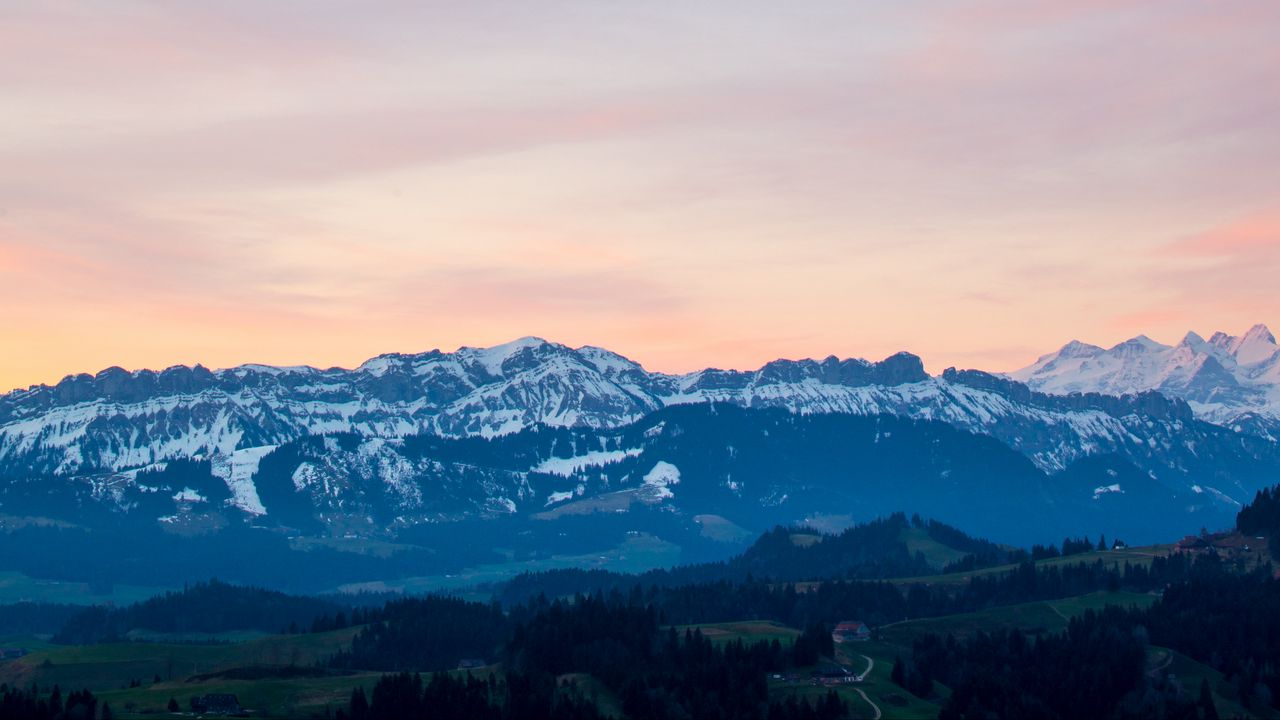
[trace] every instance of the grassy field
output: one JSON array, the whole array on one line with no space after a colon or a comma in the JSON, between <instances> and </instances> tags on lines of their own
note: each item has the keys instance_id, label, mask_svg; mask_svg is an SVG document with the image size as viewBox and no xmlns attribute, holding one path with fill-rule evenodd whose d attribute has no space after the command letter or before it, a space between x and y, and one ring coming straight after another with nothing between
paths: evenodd
<instances>
[{"instance_id":1,"label":"grassy field","mask_svg":"<svg viewBox=\"0 0 1280 720\"><path fill-rule=\"evenodd\" d=\"M280 636L229 635L217 644L186 644L155 642L116 643L87 646L55 646L36 638L0 637L2 644L23 646L32 652L24 658L0 663L0 683L89 688L110 704L117 717L136 718L163 714L171 697L185 710L191 698L210 693L232 693L257 715L272 717L324 717L346 703L354 687L372 688L380 673L333 674L311 669L338 650L349 645L356 627L327 633ZM936 717L950 690L938 684L934 697L917 698L893 684L889 677L896 657L908 657L913 641L927 633L964 635L1013 627L1034 634L1062 630L1074 616L1110 605L1150 605L1156 598L1150 594L1104 593L983 610L978 612L895 623L875 629L875 641L838 645L834 660L855 673L866 673L862 682L836 688L858 718L874 718L877 710L885 720ZM1147 670L1171 673L1192 693L1198 692L1201 678L1208 680L1223 718L1243 714L1235 688L1212 669L1163 648L1152 648ZM696 627L716 644L777 640L789 646L800 633L795 629L767 620L676 626L679 632ZM610 717L623 718L620 700L590 674L581 672L560 677ZM815 697L827 693L826 687L812 685L806 669L769 679L771 697ZM474 671L485 676L502 668L493 666ZM127 687L134 680L141 681L142 687ZM245 677L246 672L262 673L259 677Z\"/></svg>"},{"instance_id":2,"label":"grassy field","mask_svg":"<svg viewBox=\"0 0 1280 720\"><path fill-rule=\"evenodd\" d=\"M1160 545L1119 550L1097 551L1038 561L1035 566L1042 568L1093 562L1100 560L1111 567L1121 568L1126 564L1148 567L1154 558L1168 555L1172 551L1173 545ZM1018 564L1007 564L972 571L889 579L888 582L901 586L923 585L947 587L966 584L975 577L996 576L1008 573L1018 568ZM902 532L902 538L912 552L921 551L929 564L939 569L947 563L961 558L964 554L931 540L923 529L909 528ZM793 583L798 592L808 592L821 585L823 581L802 581Z\"/></svg>"},{"instance_id":3,"label":"grassy field","mask_svg":"<svg viewBox=\"0 0 1280 720\"><path fill-rule=\"evenodd\" d=\"M989 631L1005 628L1016 628L1028 634L1037 634L1060 631L1068 625L1069 619L1090 609L1097 610L1110 605L1147 607L1156 601L1153 595L1124 592L1106 593L1102 592L1076 597L993 608L970 613L915 620L886 625L876 630L877 639L908 651L914 640L926 634L953 635L960 637L970 636L980 631Z\"/></svg>"},{"instance_id":4,"label":"grassy field","mask_svg":"<svg viewBox=\"0 0 1280 720\"><path fill-rule=\"evenodd\" d=\"M1155 557L1164 557L1172 551L1173 545L1159 545L1118 550L1094 551L1063 557L1053 558L1037 561L1036 566L1042 568L1083 563L1092 563L1099 560L1108 566L1123 567L1126 562L1132 565L1147 567ZM966 572L892 579L891 582L901 585L919 584L936 585L950 585L967 583L972 578L982 576L1001 575L1017 568L1017 564L1008 564Z\"/></svg>"},{"instance_id":5,"label":"grassy field","mask_svg":"<svg viewBox=\"0 0 1280 720\"><path fill-rule=\"evenodd\" d=\"M1165 648L1151 647L1148 653L1148 669L1150 673L1165 672L1180 682L1187 692L1197 698L1201 682L1207 678L1220 717L1244 717L1275 718L1280 717L1280 713L1267 708L1254 707L1247 710L1240 704L1238 692L1233 683L1225 681L1219 672L1174 651Z\"/></svg>"},{"instance_id":6,"label":"grassy field","mask_svg":"<svg viewBox=\"0 0 1280 720\"><path fill-rule=\"evenodd\" d=\"M22 685L38 682L41 686L86 687L95 690L127 687L131 680L141 680L149 684L157 675L165 681L183 681L192 676L213 673L233 668L257 666L309 666L321 661L348 645L357 628L324 633L277 636L269 636L245 642L208 644L118 643L78 646L45 645L41 646L21 645L31 650L29 655L16 660L0 663L0 682Z\"/></svg>"},{"instance_id":7,"label":"grassy field","mask_svg":"<svg viewBox=\"0 0 1280 720\"><path fill-rule=\"evenodd\" d=\"M930 566L939 570L949 563L962 559L966 553L939 543L931 537L924 528L907 527L900 533L900 538L911 554L921 553Z\"/></svg>"},{"instance_id":8,"label":"grassy field","mask_svg":"<svg viewBox=\"0 0 1280 720\"><path fill-rule=\"evenodd\" d=\"M34 638L4 638L5 644L26 647L31 653L22 659L0 662L0 683L27 686L34 682L46 688L56 684L65 689L88 688L111 705L117 717L140 717L164 712L171 697L186 711L191 698L211 693L232 693L257 716L286 717L321 717L345 705L356 685L370 689L382 673L330 674L314 667L339 650L347 647L359 627L325 633L258 637L244 641L209 644L187 644L144 642L72 646L52 645ZM501 669L493 666L472 671L483 676ZM134 680L141 681L141 687L128 687Z\"/></svg>"},{"instance_id":9,"label":"grassy field","mask_svg":"<svg viewBox=\"0 0 1280 720\"><path fill-rule=\"evenodd\" d=\"M1097 593L1078 597L997 608L966 614L909 621L885 626L876 630L877 640L838 645L835 660L852 671L860 673L867 668L867 657L875 662L862 683L839 687L840 694L861 717L874 717L867 704L868 700L880 709L884 720L935 718L950 692L945 686L936 685L936 697L924 699L913 696L891 682L890 675L895 658L909 656L914 640L928 633L966 635L1005 628L1018 628L1030 633L1059 631L1066 627L1071 617L1112 604L1146 606L1155 601L1155 596L1132 593ZM780 696L795 694L806 697L824 694L828 688L811 686L805 673L796 680L776 679L770 681L770 692ZM1191 667L1212 674L1210 669L1180 657L1186 666L1175 665L1170 668L1186 673ZM1219 709L1235 711L1239 706L1226 700L1224 694ZM1198 690L1199 675L1195 675L1191 691ZM865 700L856 690L866 693Z\"/></svg>"},{"instance_id":10,"label":"grassy field","mask_svg":"<svg viewBox=\"0 0 1280 720\"><path fill-rule=\"evenodd\" d=\"M701 528L700 535L717 542L734 543L743 543L754 537L754 533L739 526L722 516L709 514L694 515L694 520Z\"/></svg>"},{"instance_id":11,"label":"grassy field","mask_svg":"<svg viewBox=\"0 0 1280 720\"><path fill-rule=\"evenodd\" d=\"M916 719L937 717L939 706L912 696L893 684L889 678L897 648L879 643L859 643L841 647L836 660L846 665L851 671L860 673L867 668L867 661L860 656L865 654L873 658L874 664L864 682L856 685L881 711L884 718ZM714 643L720 644L740 640L748 643L778 639L785 646L791 644L801 631L774 622L762 621L742 621L737 622L676 626L677 631L697 628ZM770 678L769 685L771 697L784 698L790 695L805 698L818 698L825 695L829 688L811 685L807 669L797 673L788 673L797 677ZM836 691L849 704L856 718L874 718L874 712L866 699L852 686L836 687ZM849 648L848 655L843 648Z\"/></svg>"},{"instance_id":12,"label":"grassy field","mask_svg":"<svg viewBox=\"0 0 1280 720\"><path fill-rule=\"evenodd\" d=\"M0 604L24 602L39 602L83 605L100 604L108 602L123 605L143 600L172 589L156 586L114 585L109 590L96 591L85 583L32 578L22 573L5 571L0 573Z\"/></svg>"},{"instance_id":13,"label":"grassy field","mask_svg":"<svg viewBox=\"0 0 1280 720\"><path fill-rule=\"evenodd\" d=\"M217 678L208 680L164 682L139 688L108 691L98 694L101 700L110 704L116 717L131 718L165 714L168 700L175 699L184 712L189 708L191 699L211 693L234 693L242 706L253 711L253 716L301 718L327 716L346 705L354 688L359 684L368 693L381 675L376 673L325 677L240 680Z\"/></svg>"},{"instance_id":14,"label":"grassy field","mask_svg":"<svg viewBox=\"0 0 1280 720\"><path fill-rule=\"evenodd\" d=\"M748 643L778 639L785 646L789 646L800 635L800 631L772 621L742 621L736 622L675 626L678 632L682 633L687 629L697 629L715 644L722 644L738 640Z\"/></svg>"},{"instance_id":15,"label":"grassy field","mask_svg":"<svg viewBox=\"0 0 1280 720\"><path fill-rule=\"evenodd\" d=\"M813 702L824 697L831 688L810 685L806 680L793 683L785 681L771 681L769 687L770 699L780 699L792 696L808 699ZM834 688L841 699L847 703L851 711L851 717L857 719L875 718L875 711L865 698L850 685ZM932 715L889 715L885 707L881 704L882 717L886 719L893 717L907 718L926 717L937 717L936 707ZM861 689L869 694L868 687L859 685Z\"/></svg>"},{"instance_id":16,"label":"grassy field","mask_svg":"<svg viewBox=\"0 0 1280 720\"><path fill-rule=\"evenodd\" d=\"M877 708L885 720L919 720L937 717L941 706L912 695L893 683L890 678L893 662L897 652L894 647L874 642L862 642L837 646L835 660L854 673L866 673L862 682L830 688L811 684L807 672L793 673L794 677L771 678L769 682L770 695L774 698L793 696L814 700L822 697L833 688L849 706L855 718L875 718Z\"/></svg>"},{"instance_id":17,"label":"grassy field","mask_svg":"<svg viewBox=\"0 0 1280 720\"><path fill-rule=\"evenodd\" d=\"M866 661L862 656L874 659L874 666L859 686L881 710L885 718L897 718L913 720L923 718L936 718L941 706L910 694L892 682L891 675L893 664L899 653L897 648L877 642L861 642L837 646L837 659L845 661L849 668L861 673L866 666ZM939 700L944 700L950 691L939 685Z\"/></svg>"},{"instance_id":18,"label":"grassy field","mask_svg":"<svg viewBox=\"0 0 1280 720\"><path fill-rule=\"evenodd\" d=\"M638 573L657 567L671 566L678 563L681 551L679 546L646 533L639 533L613 548L586 555L559 555L533 560L520 560L475 566L452 574L412 577L388 582L373 582L344 585L336 589L345 592L381 592L390 591L414 594L441 591L457 594L467 599L486 601L492 596L489 591L475 591L476 587L507 581L522 573L568 568L605 569L620 572Z\"/></svg>"}]
</instances>

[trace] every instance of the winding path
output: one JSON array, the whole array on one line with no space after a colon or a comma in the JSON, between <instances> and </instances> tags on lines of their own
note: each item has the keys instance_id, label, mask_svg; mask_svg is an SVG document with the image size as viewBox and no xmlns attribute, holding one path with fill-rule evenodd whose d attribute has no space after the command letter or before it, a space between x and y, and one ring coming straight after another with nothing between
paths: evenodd
<instances>
[{"instance_id":1,"label":"winding path","mask_svg":"<svg viewBox=\"0 0 1280 720\"><path fill-rule=\"evenodd\" d=\"M871 720L880 720L882 716L881 709L869 697L862 689L854 687L854 689L872 709L874 713ZM862 673L857 676L857 680L860 682L866 678L874 668L875 663L873 658L860 654L860 657L864 658L867 662L867 667Z\"/></svg>"},{"instance_id":2,"label":"winding path","mask_svg":"<svg viewBox=\"0 0 1280 720\"><path fill-rule=\"evenodd\" d=\"M853 688L854 691L857 692L872 709L874 713L871 720L881 720L882 714L880 708L873 702L870 699L862 689L858 688Z\"/></svg>"},{"instance_id":3,"label":"winding path","mask_svg":"<svg viewBox=\"0 0 1280 720\"><path fill-rule=\"evenodd\" d=\"M874 669L874 659L868 656L859 654L861 658L867 659L868 667L856 678L860 681L864 680L869 673Z\"/></svg>"},{"instance_id":4,"label":"winding path","mask_svg":"<svg viewBox=\"0 0 1280 720\"><path fill-rule=\"evenodd\" d=\"M1065 621L1070 622L1071 618L1064 614L1052 601L1044 603L1060 617Z\"/></svg>"}]
</instances>

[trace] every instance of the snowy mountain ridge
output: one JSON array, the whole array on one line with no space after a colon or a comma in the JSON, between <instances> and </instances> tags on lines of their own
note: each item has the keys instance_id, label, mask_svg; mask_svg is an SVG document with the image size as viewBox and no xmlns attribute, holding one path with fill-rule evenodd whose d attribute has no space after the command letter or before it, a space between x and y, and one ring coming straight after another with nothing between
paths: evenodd
<instances>
[{"instance_id":1,"label":"snowy mountain ridge","mask_svg":"<svg viewBox=\"0 0 1280 720\"><path fill-rule=\"evenodd\" d=\"M200 366L129 372L119 368L68 377L54 386L37 386L0 396L0 469L4 474L75 475L121 472L179 458L232 458L235 462L216 461L233 490L252 474L252 449L278 445L309 435L347 433L370 438L398 438L424 433L455 437L505 435L533 426L608 428L624 426L664 406L721 401L752 408L773 407L800 413L892 414L939 421L1000 438L1047 470L1061 469L1081 456L1140 444L1149 453L1152 441L1167 444L1190 414L1159 398L1090 399L1072 404L1017 391L980 372L950 372L931 378L917 356L902 352L877 363L857 359L777 360L754 371L704 370L682 375L651 373L621 355L591 346L575 349L533 337L494 347L381 355L352 370L246 365L214 372ZM1145 424L1148 413L1160 413L1168 421L1155 430Z\"/></svg>"},{"instance_id":2,"label":"snowy mountain ridge","mask_svg":"<svg viewBox=\"0 0 1280 720\"><path fill-rule=\"evenodd\" d=\"M1271 331L1260 323L1237 337L1218 331L1207 340L1191 331L1176 345L1166 345L1141 335L1106 349L1074 340L1055 352L1044 355L1033 364L1008 375L1040 392L1056 394L1087 392L1117 395L1155 391L1187 401L1198 417L1228 427L1273 436L1280 425L1280 347Z\"/></svg>"}]
</instances>

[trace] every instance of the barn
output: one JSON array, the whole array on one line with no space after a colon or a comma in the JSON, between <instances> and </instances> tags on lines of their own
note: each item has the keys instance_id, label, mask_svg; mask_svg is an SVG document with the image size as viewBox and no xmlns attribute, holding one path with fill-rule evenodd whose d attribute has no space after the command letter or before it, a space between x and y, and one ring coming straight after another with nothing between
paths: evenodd
<instances>
[{"instance_id":1,"label":"barn","mask_svg":"<svg viewBox=\"0 0 1280 720\"><path fill-rule=\"evenodd\" d=\"M832 632L832 638L835 643L842 643L860 641L866 641L871 639L870 629L862 622L858 621L845 621L838 624Z\"/></svg>"}]
</instances>

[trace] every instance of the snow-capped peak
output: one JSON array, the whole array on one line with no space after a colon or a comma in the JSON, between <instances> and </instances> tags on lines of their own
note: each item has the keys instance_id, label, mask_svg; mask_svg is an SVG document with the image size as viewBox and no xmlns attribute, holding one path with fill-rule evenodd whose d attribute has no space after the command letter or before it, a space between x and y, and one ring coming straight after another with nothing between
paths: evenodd
<instances>
[{"instance_id":1,"label":"snow-capped peak","mask_svg":"<svg viewBox=\"0 0 1280 720\"><path fill-rule=\"evenodd\" d=\"M487 348L477 348L463 347L458 349L458 354L466 354L478 361L491 375L502 376L502 367L507 360L527 350L547 346L553 344L541 338L532 336L525 336L509 342Z\"/></svg>"},{"instance_id":2,"label":"snow-capped peak","mask_svg":"<svg viewBox=\"0 0 1280 720\"><path fill-rule=\"evenodd\" d=\"M1207 344L1204 338L1194 331L1189 331L1184 337L1178 346L1191 348L1193 350L1202 350Z\"/></svg>"},{"instance_id":3,"label":"snow-capped peak","mask_svg":"<svg viewBox=\"0 0 1280 720\"><path fill-rule=\"evenodd\" d=\"M1228 347L1228 352L1242 365L1252 365L1270 359L1278 350L1275 337L1264 324L1256 324L1243 335L1235 339Z\"/></svg>"},{"instance_id":4,"label":"snow-capped peak","mask_svg":"<svg viewBox=\"0 0 1280 720\"><path fill-rule=\"evenodd\" d=\"M1108 352L1150 352L1168 349L1168 346L1153 340L1144 334L1142 334L1120 343L1112 347Z\"/></svg>"},{"instance_id":5,"label":"snow-capped peak","mask_svg":"<svg viewBox=\"0 0 1280 720\"><path fill-rule=\"evenodd\" d=\"M1105 351L1101 347L1076 340L1072 340L1061 348L1056 354L1058 357L1086 357L1098 354Z\"/></svg>"},{"instance_id":6,"label":"snow-capped peak","mask_svg":"<svg viewBox=\"0 0 1280 720\"><path fill-rule=\"evenodd\" d=\"M1141 335L1104 350L1074 341L1057 352L1042 357L1032 365L1009 374L1012 378L1025 382L1034 389L1049 393L1094 392L1106 394L1123 394L1154 390L1186 400L1205 419L1233 426L1235 419L1246 415L1280 419L1280 348L1266 325L1258 324L1239 337L1216 331L1207 341L1195 332L1188 332L1176 346L1168 346Z\"/></svg>"}]
</instances>

